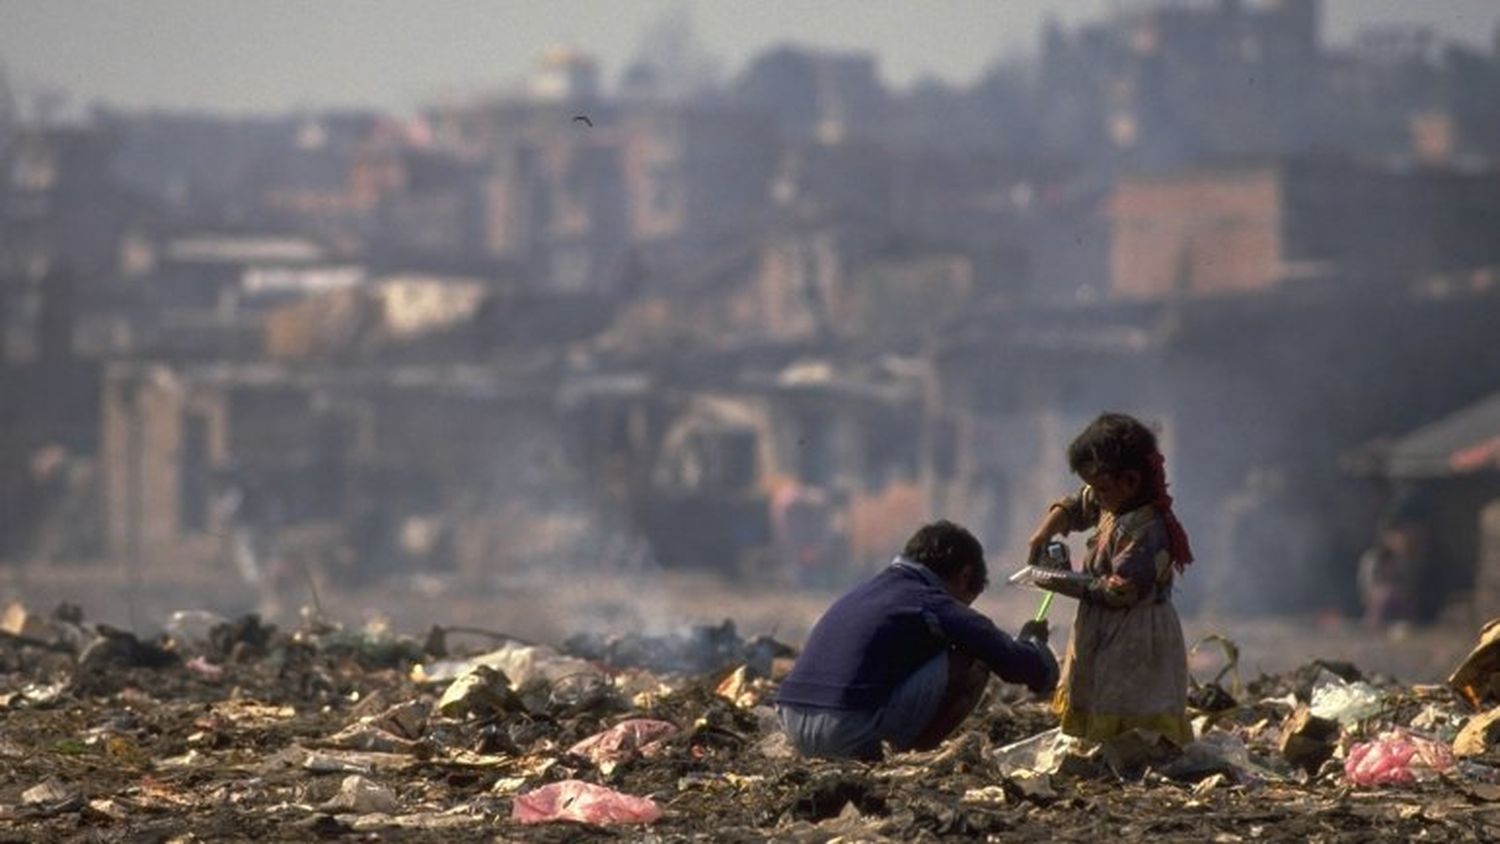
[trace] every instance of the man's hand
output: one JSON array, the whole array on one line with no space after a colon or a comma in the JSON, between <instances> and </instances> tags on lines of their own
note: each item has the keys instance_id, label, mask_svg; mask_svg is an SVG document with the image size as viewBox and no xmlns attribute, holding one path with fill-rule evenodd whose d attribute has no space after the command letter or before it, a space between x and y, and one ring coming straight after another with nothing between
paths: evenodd
<instances>
[{"instance_id":1,"label":"man's hand","mask_svg":"<svg viewBox=\"0 0 1500 844\"><path fill-rule=\"evenodd\" d=\"M1021 628L1017 638L1021 640L1034 640L1044 645L1048 643L1049 631L1048 622L1044 619L1027 621Z\"/></svg>"},{"instance_id":2,"label":"man's hand","mask_svg":"<svg viewBox=\"0 0 1500 844\"><path fill-rule=\"evenodd\" d=\"M1041 675L1027 686L1037 695L1048 695L1055 689L1060 677L1060 670L1055 657L1046 642L1047 632L1047 622L1043 620L1032 620L1023 625L1019 635L1020 641L1026 642L1032 646L1041 662Z\"/></svg>"}]
</instances>

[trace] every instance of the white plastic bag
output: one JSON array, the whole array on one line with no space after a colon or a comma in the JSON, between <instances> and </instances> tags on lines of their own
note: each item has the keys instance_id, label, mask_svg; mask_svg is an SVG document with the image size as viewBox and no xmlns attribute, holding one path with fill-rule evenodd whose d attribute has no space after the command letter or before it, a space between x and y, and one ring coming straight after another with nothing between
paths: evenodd
<instances>
[{"instance_id":1,"label":"white plastic bag","mask_svg":"<svg viewBox=\"0 0 1500 844\"><path fill-rule=\"evenodd\" d=\"M1311 714L1318 717L1334 720L1347 727L1380 713L1384 706L1384 695L1368 683L1361 681L1350 683L1326 670L1318 676L1311 695L1310 706Z\"/></svg>"}]
</instances>

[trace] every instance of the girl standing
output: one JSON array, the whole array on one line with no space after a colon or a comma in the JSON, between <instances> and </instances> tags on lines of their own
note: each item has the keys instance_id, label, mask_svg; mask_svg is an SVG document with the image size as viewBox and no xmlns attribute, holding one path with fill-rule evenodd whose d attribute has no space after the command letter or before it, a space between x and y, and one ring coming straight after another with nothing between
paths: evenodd
<instances>
[{"instance_id":1,"label":"girl standing","mask_svg":"<svg viewBox=\"0 0 1500 844\"><path fill-rule=\"evenodd\" d=\"M1106 412L1089 425L1068 447L1069 466L1086 484L1078 494L1053 502L1030 539L1033 556L1052 536L1094 528L1082 566L1090 580L1043 579L1039 585L1080 601L1055 701L1063 733L1098 741L1138 728L1154 730L1181 744L1194 738L1186 716L1187 671L1185 646L1180 621L1169 599L1173 580L1192 560L1186 534L1172 512L1161 455L1155 435L1134 417Z\"/></svg>"}]
</instances>

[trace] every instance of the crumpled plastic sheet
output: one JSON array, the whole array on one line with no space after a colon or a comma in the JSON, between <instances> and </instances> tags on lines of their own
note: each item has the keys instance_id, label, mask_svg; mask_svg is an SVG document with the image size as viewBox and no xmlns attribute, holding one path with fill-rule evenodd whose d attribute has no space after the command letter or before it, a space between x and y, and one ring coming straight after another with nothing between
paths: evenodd
<instances>
[{"instance_id":1,"label":"crumpled plastic sheet","mask_svg":"<svg viewBox=\"0 0 1500 844\"><path fill-rule=\"evenodd\" d=\"M679 729L670 722L652 719L631 719L622 722L609 729L586 738L573 745L568 752L589 759L597 764L606 761L619 761L638 754L649 757L660 747L660 743L677 734Z\"/></svg>"},{"instance_id":2,"label":"crumpled plastic sheet","mask_svg":"<svg viewBox=\"0 0 1500 844\"><path fill-rule=\"evenodd\" d=\"M602 825L615 824L648 824L660 819L661 810L651 798L637 797L581 781L570 779L546 785L514 798L511 819L522 824L535 824L564 821Z\"/></svg>"},{"instance_id":3,"label":"crumpled plastic sheet","mask_svg":"<svg viewBox=\"0 0 1500 844\"><path fill-rule=\"evenodd\" d=\"M1319 677L1312 691L1310 703L1311 713L1318 717L1334 720L1345 726L1350 726L1380 713L1384 707L1385 696L1370 684L1360 681L1349 683L1329 672L1324 672Z\"/></svg>"},{"instance_id":4,"label":"crumpled plastic sheet","mask_svg":"<svg viewBox=\"0 0 1500 844\"><path fill-rule=\"evenodd\" d=\"M1420 780L1429 779L1454 768L1454 757L1449 747L1441 742L1425 738L1404 730L1395 730L1382 733L1373 741L1355 744L1350 750L1345 766L1346 777L1354 784L1362 786L1389 785L1407 785Z\"/></svg>"},{"instance_id":5,"label":"crumpled plastic sheet","mask_svg":"<svg viewBox=\"0 0 1500 844\"><path fill-rule=\"evenodd\" d=\"M1231 733L1212 729L1183 746L1179 757L1160 766L1158 772L1172 779L1197 782L1215 774L1222 774L1240 783L1285 780L1283 775L1260 763L1253 757L1243 740Z\"/></svg>"},{"instance_id":6,"label":"crumpled plastic sheet","mask_svg":"<svg viewBox=\"0 0 1500 844\"><path fill-rule=\"evenodd\" d=\"M498 670L506 676L513 688L520 688L537 676L555 684L563 679L580 675L604 676L599 667L585 660L561 654L553 648L540 645L526 645L510 642L494 651L467 659L451 659L416 665L412 670L412 679L417 682L449 682L472 670L475 666L484 665Z\"/></svg>"},{"instance_id":7,"label":"crumpled plastic sheet","mask_svg":"<svg viewBox=\"0 0 1500 844\"><path fill-rule=\"evenodd\" d=\"M1055 774L1059 772L1068 754L1084 752L1092 744L1064 734L1057 727L997 749L993 753L993 760L1007 777L1019 771L1034 771L1042 773Z\"/></svg>"}]
</instances>

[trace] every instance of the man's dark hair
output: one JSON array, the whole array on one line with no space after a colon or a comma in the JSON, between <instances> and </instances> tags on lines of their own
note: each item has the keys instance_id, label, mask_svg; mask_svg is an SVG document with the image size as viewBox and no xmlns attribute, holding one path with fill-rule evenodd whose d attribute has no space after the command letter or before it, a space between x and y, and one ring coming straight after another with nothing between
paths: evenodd
<instances>
[{"instance_id":1,"label":"man's dark hair","mask_svg":"<svg viewBox=\"0 0 1500 844\"><path fill-rule=\"evenodd\" d=\"M939 520L923 526L912 535L902 552L902 556L911 561L921 563L944 579L957 575L967 565L974 565L981 576L987 576L987 569L982 545L976 537L965 528L947 520Z\"/></svg>"},{"instance_id":2,"label":"man's dark hair","mask_svg":"<svg viewBox=\"0 0 1500 844\"><path fill-rule=\"evenodd\" d=\"M1158 451L1157 439L1150 429L1133 417L1122 413L1103 413L1087 426L1069 445L1067 455L1070 469L1079 475L1098 474L1115 475L1128 470L1135 470L1147 475L1152 472L1151 456Z\"/></svg>"}]
</instances>

